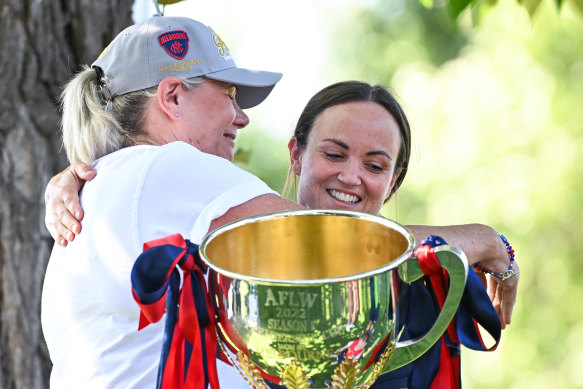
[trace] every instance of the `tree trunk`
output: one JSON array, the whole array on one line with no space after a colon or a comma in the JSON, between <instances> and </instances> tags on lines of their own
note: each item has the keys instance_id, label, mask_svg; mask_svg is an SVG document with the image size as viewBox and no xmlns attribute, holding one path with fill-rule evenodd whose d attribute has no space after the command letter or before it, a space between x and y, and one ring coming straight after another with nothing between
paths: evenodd
<instances>
[{"instance_id":1,"label":"tree trunk","mask_svg":"<svg viewBox=\"0 0 583 389\"><path fill-rule=\"evenodd\" d=\"M45 270L53 242L44 226L44 188L49 178L66 165L66 158L60 144L59 111L56 101L59 88L84 63L90 64L116 33L131 23L131 0L0 0L0 82L0 336L0 389L48 388L51 364L40 326L40 299Z\"/></svg>"}]
</instances>

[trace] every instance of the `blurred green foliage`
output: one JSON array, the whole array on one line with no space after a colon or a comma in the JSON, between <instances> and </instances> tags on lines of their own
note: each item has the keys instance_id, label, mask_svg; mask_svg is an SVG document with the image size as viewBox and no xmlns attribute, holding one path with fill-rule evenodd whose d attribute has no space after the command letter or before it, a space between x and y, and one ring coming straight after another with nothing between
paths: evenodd
<instances>
[{"instance_id":1,"label":"blurred green foliage","mask_svg":"<svg viewBox=\"0 0 583 389\"><path fill-rule=\"evenodd\" d=\"M438 66L459 55L460 50L468 43L467 34L450 21L446 8L425 8L418 2L404 0L380 1L376 7L358 9L346 15L346 19L337 23L343 27L338 29L332 48L341 63L338 70L340 74L353 74L356 79L368 79L373 75L379 77L379 82L386 85L396 70L403 64L419 61ZM397 51L401 55L394 55Z\"/></svg>"},{"instance_id":2,"label":"blurred green foliage","mask_svg":"<svg viewBox=\"0 0 583 389\"><path fill-rule=\"evenodd\" d=\"M289 156L286 143L282 143L280 139L271 138L267 133L262 131L263 126L254 119L249 126L242 131L238 137L234 160L235 164L243 169L251 172L256 175L269 185L275 191L282 192L289 167Z\"/></svg>"},{"instance_id":3,"label":"blurred green foliage","mask_svg":"<svg viewBox=\"0 0 583 389\"><path fill-rule=\"evenodd\" d=\"M174 4L187 0L152 0L155 7L157 13L161 15L164 15L165 11L165 7L168 5ZM160 5L162 5L162 7L160 10Z\"/></svg>"},{"instance_id":4,"label":"blurred green foliage","mask_svg":"<svg viewBox=\"0 0 583 389\"><path fill-rule=\"evenodd\" d=\"M498 0L419 0L426 8L439 7L446 8L452 21L456 22L460 15L465 11L469 10L475 22L477 22L482 13L489 11L494 6L498 4ZM524 8L532 18L539 8L544 2L543 0L518 0L517 3L524 7ZM553 2L557 10L561 10L565 3L568 3L583 15L583 0L554 0Z\"/></svg>"},{"instance_id":5,"label":"blurred green foliage","mask_svg":"<svg viewBox=\"0 0 583 389\"><path fill-rule=\"evenodd\" d=\"M511 2L499 3L480 17L480 24L474 24L475 15L468 11L461 13L457 27L452 26L446 8L428 9L415 2L391 0L351 13L338 22L338 31L331 46L335 61L326 71L331 80L359 79L391 86L404 106L413 128L414 152L409 172L400 193L383 210L384 215L402 223L452 224L478 222L490 225L506 235L516 250L521 272L519 296L511 325L505 330L498 350L487 354L464 349L462 362L464 388L583 388L583 247L581 210L583 203L583 22L572 0L559 8L553 0L540 1L536 14L529 14L524 7ZM240 145L248 154L243 167L255 172L277 190L281 190L288 165L285 143L270 139L257 128L242 132ZM251 152L259 141L262 152Z\"/></svg>"}]
</instances>

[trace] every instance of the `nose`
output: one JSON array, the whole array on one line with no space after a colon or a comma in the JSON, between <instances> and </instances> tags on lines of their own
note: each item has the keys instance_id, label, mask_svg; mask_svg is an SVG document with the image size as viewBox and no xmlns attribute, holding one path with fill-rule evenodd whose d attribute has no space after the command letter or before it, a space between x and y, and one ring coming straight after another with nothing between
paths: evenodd
<instances>
[{"instance_id":1,"label":"nose","mask_svg":"<svg viewBox=\"0 0 583 389\"><path fill-rule=\"evenodd\" d=\"M338 175L338 179L343 183L350 186L357 186L362 183L360 175L360 168L357 162L350 159L343 167L342 171Z\"/></svg>"},{"instance_id":2,"label":"nose","mask_svg":"<svg viewBox=\"0 0 583 389\"><path fill-rule=\"evenodd\" d=\"M233 123L234 124L239 128L237 129L241 129L245 127L249 124L249 118L245 113L239 106L236 101L237 100L233 100L233 104L235 109L236 114L235 119Z\"/></svg>"}]
</instances>

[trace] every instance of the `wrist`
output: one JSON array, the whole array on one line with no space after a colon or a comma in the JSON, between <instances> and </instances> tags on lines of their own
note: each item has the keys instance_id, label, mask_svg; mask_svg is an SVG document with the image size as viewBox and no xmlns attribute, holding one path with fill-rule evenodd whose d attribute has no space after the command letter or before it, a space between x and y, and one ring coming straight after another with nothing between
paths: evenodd
<instances>
[{"instance_id":1,"label":"wrist","mask_svg":"<svg viewBox=\"0 0 583 389\"><path fill-rule=\"evenodd\" d=\"M513 248L510 244L505 236L500 234L499 237L499 241L501 241L504 247L505 253L508 259L508 266L506 270L500 271L496 271L491 268L488 268L478 263L473 264L473 266L476 271L480 271L485 274L489 274L495 277L501 281L505 281L519 274L518 267L514 268L515 252Z\"/></svg>"}]
</instances>

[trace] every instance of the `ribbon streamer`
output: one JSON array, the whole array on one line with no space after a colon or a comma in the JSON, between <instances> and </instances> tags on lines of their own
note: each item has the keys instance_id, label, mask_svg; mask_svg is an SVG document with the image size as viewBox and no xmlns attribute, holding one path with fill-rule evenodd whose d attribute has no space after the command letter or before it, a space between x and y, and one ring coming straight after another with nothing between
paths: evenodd
<instances>
[{"instance_id":1,"label":"ribbon streamer","mask_svg":"<svg viewBox=\"0 0 583 389\"><path fill-rule=\"evenodd\" d=\"M138 330L159 321L166 312L165 328L156 389L194 389L219 388L216 366L217 344L214 321L212 298L208 292L204 276L207 269L197 256L198 246L185 239L178 233L145 243L144 250L135 262L131 276L133 295L141 310ZM182 286L180 286L180 271L182 271Z\"/></svg>"}]
</instances>

